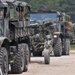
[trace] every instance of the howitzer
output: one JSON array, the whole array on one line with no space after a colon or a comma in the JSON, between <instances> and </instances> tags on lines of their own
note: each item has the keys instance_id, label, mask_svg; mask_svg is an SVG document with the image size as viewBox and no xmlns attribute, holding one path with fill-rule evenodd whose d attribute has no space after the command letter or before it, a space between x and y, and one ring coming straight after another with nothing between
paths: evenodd
<instances>
[{"instance_id":1,"label":"howitzer","mask_svg":"<svg viewBox=\"0 0 75 75\"><path fill-rule=\"evenodd\" d=\"M50 62L50 53L52 50L52 39L49 27L50 27L51 24L52 26L52 20L47 18L48 19L38 20L40 21L35 21L31 20L30 22L30 26L27 26L27 28L28 28L30 33L31 43L30 49L33 54L33 56L42 56L43 55L44 56L44 60L45 64L49 64Z\"/></svg>"}]
</instances>

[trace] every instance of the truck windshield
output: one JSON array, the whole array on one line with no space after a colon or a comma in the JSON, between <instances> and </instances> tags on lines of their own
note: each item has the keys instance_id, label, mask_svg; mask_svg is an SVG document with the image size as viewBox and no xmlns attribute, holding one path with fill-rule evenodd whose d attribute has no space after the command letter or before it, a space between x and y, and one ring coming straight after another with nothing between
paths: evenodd
<instances>
[{"instance_id":1,"label":"truck windshield","mask_svg":"<svg viewBox=\"0 0 75 75\"><path fill-rule=\"evenodd\" d=\"M30 16L30 20L33 21L37 21L47 19L51 19L53 21L57 21L57 13L31 13Z\"/></svg>"}]
</instances>

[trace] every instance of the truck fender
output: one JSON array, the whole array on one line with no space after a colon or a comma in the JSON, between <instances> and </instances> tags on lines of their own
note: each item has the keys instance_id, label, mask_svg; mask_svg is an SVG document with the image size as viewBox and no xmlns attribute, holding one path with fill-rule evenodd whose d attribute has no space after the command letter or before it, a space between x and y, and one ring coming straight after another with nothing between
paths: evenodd
<instances>
[{"instance_id":1,"label":"truck fender","mask_svg":"<svg viewBox=\"0 0 75 75\"><path fill-rule=\"evenodd\" d=\"M5 47L8 52L9 52L10 48L10 44L8 39L5 37L0 37L0 47Z\"/></svg>"}]
</instances>

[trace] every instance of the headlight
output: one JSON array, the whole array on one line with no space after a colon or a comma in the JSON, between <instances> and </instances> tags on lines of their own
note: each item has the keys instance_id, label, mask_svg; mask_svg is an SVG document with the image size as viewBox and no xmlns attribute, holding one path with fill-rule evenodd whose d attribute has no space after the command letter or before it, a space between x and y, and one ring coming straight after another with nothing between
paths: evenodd
<instances>
[{"instance_id":1,"label":"headlight","mask_svg":"<svg viewBox=\"0 0 75 75\"><path fill-rule=\"evenodd\" d=\"M57 35L54 35L54 38L57 38Z\"/></svg>"}]
</instances>

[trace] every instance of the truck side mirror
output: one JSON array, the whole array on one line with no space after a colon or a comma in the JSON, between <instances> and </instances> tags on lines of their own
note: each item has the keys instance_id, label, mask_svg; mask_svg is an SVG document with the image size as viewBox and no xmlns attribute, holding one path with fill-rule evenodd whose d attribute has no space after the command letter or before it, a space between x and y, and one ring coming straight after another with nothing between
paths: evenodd
<instances>
[{"instance_id":1,"label":"truck side mirror","mask_svg":"<svg viewBox=\"0 0 75 75\"><path fill-rule=\"evenodd\" d=\"M7 18L9 16L9 12L7 7L5 7L4 10L4 18Z\"/></svg>"},{"instance_id":2,"label":"truck side mirror","mask_svg":"<svg viewBox=\"0 0 75 75\"><path fill-rule=\"evenodd\" d=\"M21 6L17 6L16 9L16 11L20 13L21 12L23 12L23 7Z\"/></svg>"}]
</instances>

